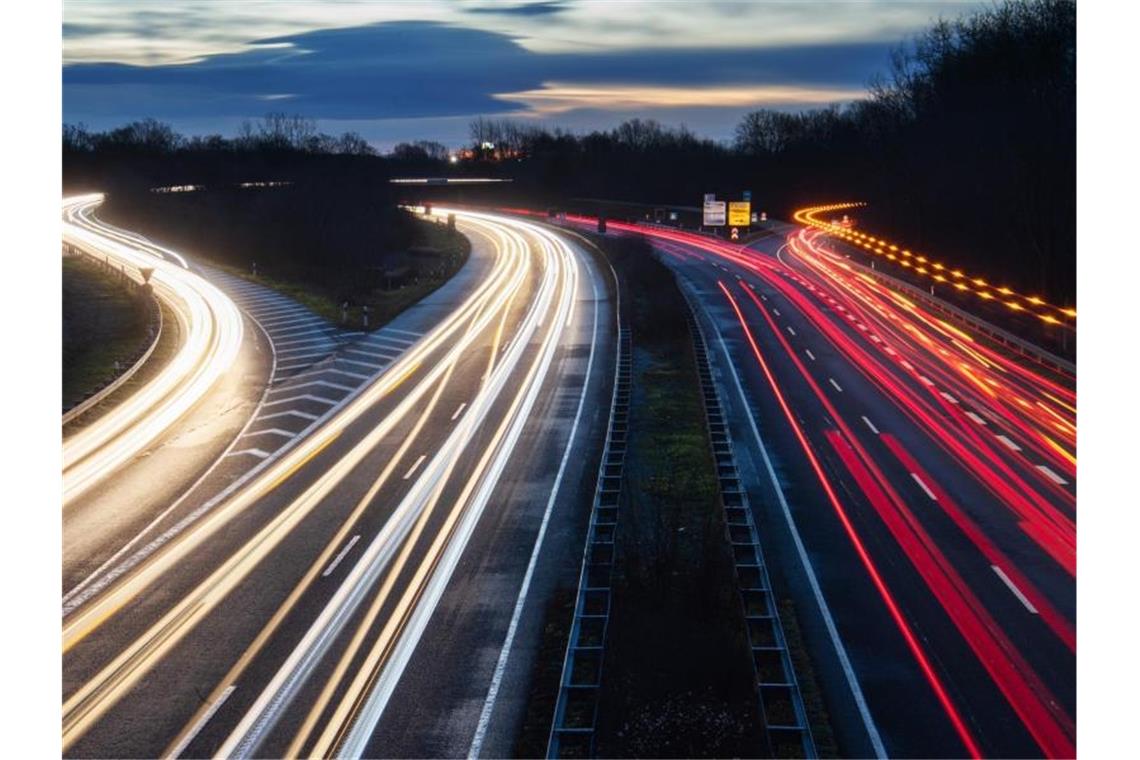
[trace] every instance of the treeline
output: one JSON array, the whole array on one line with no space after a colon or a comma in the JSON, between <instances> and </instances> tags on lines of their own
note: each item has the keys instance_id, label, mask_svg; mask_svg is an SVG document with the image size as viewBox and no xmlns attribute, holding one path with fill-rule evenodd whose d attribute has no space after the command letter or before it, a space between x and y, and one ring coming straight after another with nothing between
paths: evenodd
<instances>
[{"instance_id":1,"label":"treeline","mask_svg":"<svg viewBox=\"0 0 1140 760\"><path fill-rule=\"evenodd\" d=\"M477 158L510 162L518 198L594 198L694 206L706 191L730 198L751 189L755 205L785 218L799 206L842 200L868 201L858 221L878 232L1057 301L1071 302L1075 295L1076 197L1076 4L1063 0L1006 3L957 20L940 22L893 52L887 74L870 83L869 97L851 104L797 113L763 110L750 113L737 125L733 142L719 143L648 120L633 119L612 130L578 134L508 121L479 119L470 124L471 150Z\"/></svg>"},{"instance_id":2,"label":"treeline","mask_svg":"<svg viewBox=\"0 0 1140 760\"><path fill-rule=\"evenodd\" d=\"M1076 193L1076 8L1071 0L1032 0L1001 4L954 21L942 21L894 51L885 74L870 84L869 97L852 104L796 113L761 109L741 119L732 141L718 142L646 119L632 119L615 128L579 134L518 121L477 119L470 126L470 145L457 165L450 165L447 147L431 141L403 143L381 156L357 135L323 136L310 119L276 114L243 126L236 137L184 137L151 119L97 135L78 127L64 128L65 188L106 189L126 180L136 186L258 180L293 180L297 177L348 174L371 185L377 197L387 177L409 172L510 176L514 183L489 188L431 189L436 196L471 202L499 201L531 205L571 205L574 198L695 206L707 191L729 198L751 189L755 207L786 219L797 206L842 200L866 200L857 222L906 244L1062 303L1075 297Z\"/></svg>"}]
</instances>

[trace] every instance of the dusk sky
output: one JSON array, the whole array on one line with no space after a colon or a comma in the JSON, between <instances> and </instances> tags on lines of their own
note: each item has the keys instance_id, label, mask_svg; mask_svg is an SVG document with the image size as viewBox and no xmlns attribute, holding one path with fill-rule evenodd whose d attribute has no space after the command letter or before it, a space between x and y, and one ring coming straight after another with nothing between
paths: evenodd
<instances>
[{"instance_id":1,"label":"dusk sky","mask_svg":"<svg viewBox=\"0 0 1140 760\"><path fill-rule=\"evenodd\" d=\"M640 2L616 0L539 0L535 2L264 2L260 0L180 2L67 0L63 8L63 120L101 130L148 115L169 122L185 134L233 133L242 120L277 111L313 117L323 132L357 131L383 150L402 140L434 139L455 147L468 140L468 124L475 116L505 117L580 130L610 127L634 115L688 128L715 139L730 138L740 115L760 107L798 110L861 98L872 75L886 72L890 49L939 17L954 18L979 4L956 2Z\"/></svg>"}]
</instances>

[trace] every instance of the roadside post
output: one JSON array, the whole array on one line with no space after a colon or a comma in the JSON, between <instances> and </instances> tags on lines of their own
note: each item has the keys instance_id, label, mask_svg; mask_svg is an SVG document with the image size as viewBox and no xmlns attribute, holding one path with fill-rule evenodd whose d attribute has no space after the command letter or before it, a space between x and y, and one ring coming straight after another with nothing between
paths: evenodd
<instances>
[{"instance_id":1,"label":"roadside post","mask_svg":"<svg viewBox=\"0 0 1140 760\"><path fill-rule=\"evenodd\" d=\"M362 324L364 329L367 329L369 325L369 308L367 304L362 307Z\"/></svg>"}]
</instances>

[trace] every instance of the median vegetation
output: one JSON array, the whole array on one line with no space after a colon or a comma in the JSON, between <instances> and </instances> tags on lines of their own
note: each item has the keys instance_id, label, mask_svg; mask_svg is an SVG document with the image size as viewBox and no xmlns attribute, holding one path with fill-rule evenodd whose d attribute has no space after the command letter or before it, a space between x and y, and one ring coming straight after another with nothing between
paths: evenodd
<instances>
[{"instance_id":1,"label":"median vegetation","mask_svg":"<svg viewBox=\"0 0 1140 760\"><path fill-rule=\"evenodd\" d=\"M685 303L671 271L655 259L643 239L607 238L600 240L617 271L633 337L633 376L629 442L617 536L613 599L602 678L597 745L599 757L746 757L763 755L766 742L752 675L751 657L709 441Z\"/></svg>"}]
</instances>

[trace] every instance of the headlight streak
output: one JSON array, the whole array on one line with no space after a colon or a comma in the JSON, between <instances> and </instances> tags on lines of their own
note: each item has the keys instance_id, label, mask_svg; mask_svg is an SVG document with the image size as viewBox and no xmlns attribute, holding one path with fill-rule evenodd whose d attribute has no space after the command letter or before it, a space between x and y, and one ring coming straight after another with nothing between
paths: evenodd
<instances>
[{"instance_id":1,"label":"headlight streak","mask_svg":"<svg viewBox=\"0 0 1140 760\"><path fill-rule=\"evenodd\" d=\"M155 441L190 410L231 367L238 354L243 334L242 316L236 305L212 284L181 267L155 257L137 242L131 242L92 219L91 213L102 201L104 196L98 194L64 199L63 239L68 243L98 254L134 272L147 267L155 269L151 279L156 295L175 313L183 340L175 356L148 382L99 419L65 440L63 450L63 502L66 506Z\"/></svg>"},{"instance_id":2,"label":"headlight streak","mask_svg":"<svg viewBox=\"0 0 1140 760\"><path fill-rule=\"evenodd\" d=\"M528 272L526 244L519 232L490 217L463 213L464 221L496 239L501 252L491 273L470 298L407 353L354 403L229 501L225 502L191 533L185 535L64 625L65 652L212 536L239 513L282 481L322 448L368 408L417 371L424 359L466 324L466 331L432 368L417 376L415 387L377 427L227 561L77 692L64 704L64 747L68 747L112 706L245 577L419 401L451 369L480 333L492 326L500 310L508 308ZM553 325L563 325L569 320L573 285L577 280L577 266L571 256L559 240L553 246L538 227L527 230L540 238L550 271L544 274L542 296L528 314L527 336L540 327L550 306L555 281L562 280L562 296ZM499 394L529 341L524 337L514 339L493 371L493 380L480 391L481 402L473 402L457 430L465 431L463 445L470 441L478 419L486 416L490 403L488 394ZM439 490L441 473L435 462L457 457L461 442L440 451L418 477L408 498L419 502ZM393 549L406 535L414 509L394 513L382 534ZM523 389L540 387L548 360L537 378L533 369ZM465 544L467 527L475 524L462 520L457 529ZM512 445L517 435L500 435L496 439ZM471 502L480 506L486 501L480 489ZM504 459L500 457L489 465L497 474ZM557 338L550 338L544 357L557 345ZM518 410L522 389L511 410Z\"/></svg>"},{"instance_id":3,"label":"headlight streak","mask_svg":"<svg viewBox=\"0 0 1140 760\"><path fill-rule=\"evenodd\" d=\"M522 429L551 362L572 305L577 266L568 247L548 233L527 223L505 222L534 234L541 242L546 265L542 284L518 334L445 444L438 451L381 532L357 562L327 606L218 752L218 756L245 757L257 753L258 746L352 615L366 597L418 520L433 506L459 455L483 423L514 372L529 342L544 321L551 325L536 357L502 421L458 499L450 506L445 527L441 529L398 606L398 614L389 619L379 642L367 656L371 666L359 669L350 689L358 697L367 697L361 716L352 721L353 731L346 739L349 754L367 742L372 730L362 728L378 721L386 702L438 601ZM348 699L341 702L317 745L328 748L339 736L343 720L350 708ZM379 662L386 654L390 658L383 672L373 681ZM561 294L550 322L556 286Z\"/></svg>"},{"instance_id":4,"label":"headlight streak","mask_svg":"<svg viewBox=\"0 0 1140 760\"><path fill-rule=\"evenodd\" d=\"M154 665L158 659L235 586L386 437L452 363L468 349L474 337L461 337L384 420L292 503L284 509L248 543L64 703L64 749L128 691L131 684ZM518 241L504 239L504 255L487 278L461 306L397 360L387 372L341 412L227 502L219 506L188 535L184 536L66 622L62 633L65 653L115 612L174 567L240 513L271 490L287 474L337 436L371 406L394 390L425 357L444 345L474 313L480 312L472 336L487 326L513 290L522 284L526 271Z\"/></svg>"}]
</instances>

